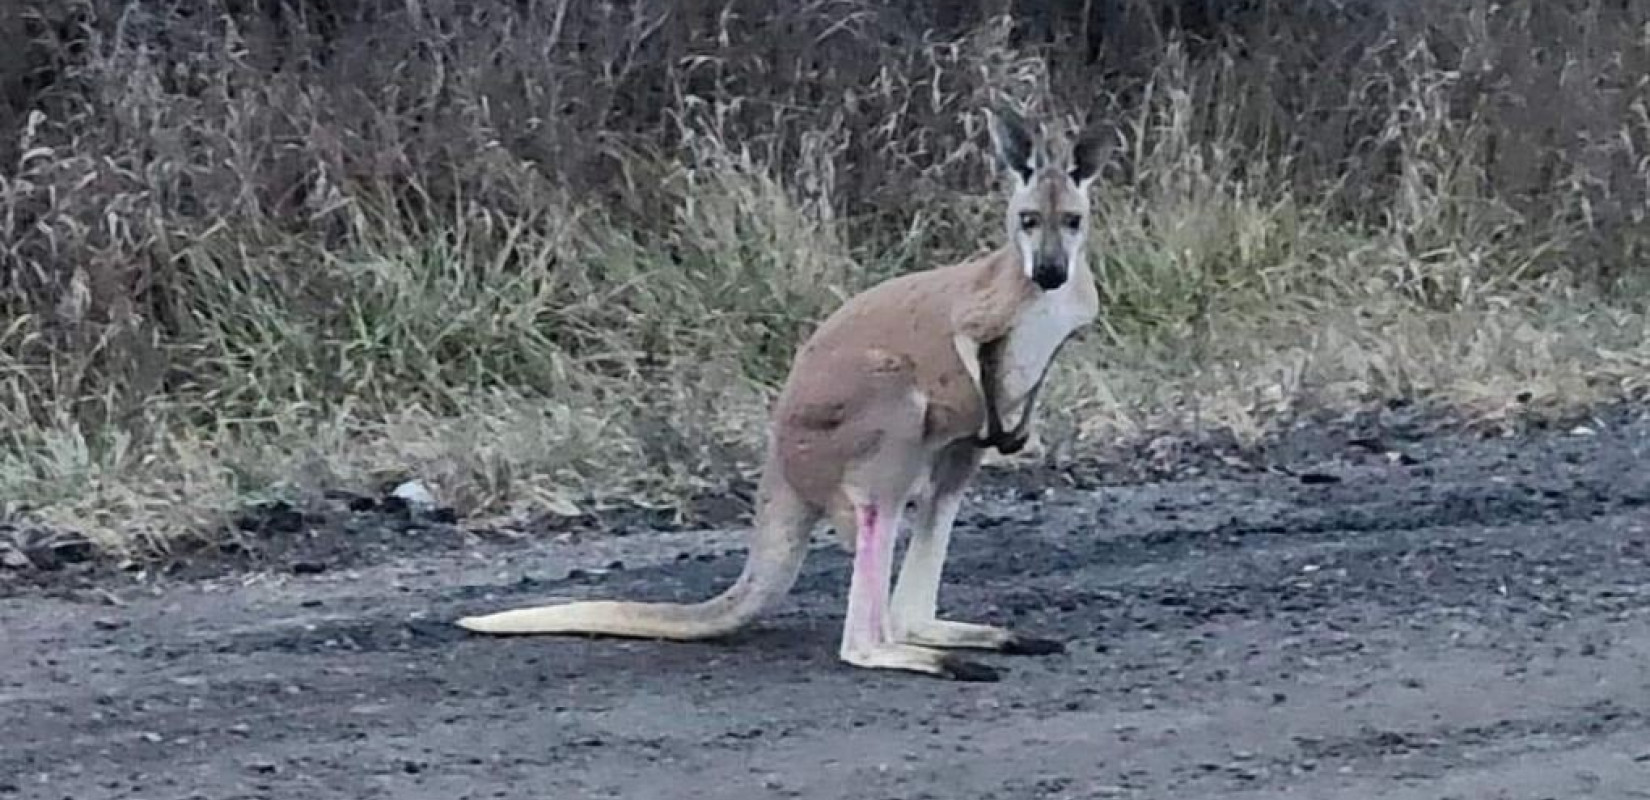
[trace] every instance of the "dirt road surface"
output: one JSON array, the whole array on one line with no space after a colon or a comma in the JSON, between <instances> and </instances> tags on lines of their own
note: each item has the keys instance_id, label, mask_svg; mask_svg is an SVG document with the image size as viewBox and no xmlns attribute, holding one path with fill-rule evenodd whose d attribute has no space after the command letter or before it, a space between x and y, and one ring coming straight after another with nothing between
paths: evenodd
<instances>
[{"instance_id":1,"label":"dirt road surface","mask_svg":"<svg viewBox=\"0 0 1650 800\"><path fill-rule=\"evenodd\" d=\"M446 624L456 616L544 600L602 596L697 599L727 584L741 566L741 530L582 535L511 545L471 542L438 525L396 533L405 541L364 557L140 584L119 575L65 587L0 577L0 798L350 798L853 798L1297 798L1360 800L1650 798L1650 425L1623 420L1585 430L1488 441L1451 435L1356 443L1334 435L1268 456L1280 469L1227 469L1169 481L1059 485L1040 493L1006 478L979 489L959 527L941 601L945 616L1002 623L1068 641L1060 656L982 658L1007 670L1000 683L960 683L850 669L835 662L848 559L823 535L794 594L756 629L719 643L685 644L585 639L473 637Z\"/></svg>"}]
</instances>

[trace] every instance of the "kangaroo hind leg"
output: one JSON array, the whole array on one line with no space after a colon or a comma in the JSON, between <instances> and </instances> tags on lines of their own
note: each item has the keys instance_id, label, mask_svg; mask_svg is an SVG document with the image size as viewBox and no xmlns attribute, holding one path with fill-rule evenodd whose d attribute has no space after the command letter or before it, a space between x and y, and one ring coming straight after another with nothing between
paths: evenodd
<instances>
[{"instance_id":1,"label":"kangaroo hind leg","mask_svg":"<svg viewBox=\"0 0 1650 800\"><path fill-rule=\"evenodd\" d=\"M931 471L933 456L922 439L926 400L918 393L869 409L864 421L876 431L875 446L842 474L835 516L844 528L852 525L852 570L840 652L842 661L865 668L905 670L957 680L996 681L998 671L942 651L895 640L890 612L890 588L895 547L905 506L923 473Z\"/></svg>"},{"instance_id":2,"label":"kangaroo hind leg","mask_svg":"<svg viewBox=\"0 0 1650 800\"><path fill-rule=\"evenodd\" d=\"M897 641L891 635L888 598L892 560L903 498L893 502L880 497L865 497L854 500L856 516L856 541L840 655L843 661L863 668L903 670L963 681L995 681L999 677L996 670L929 647Z\"/></svg>"},{"instance_id":3,"label":"kangaroo hind leg","mask_svg":"<svg viewBox=\"0 0 1650 800\"><path fill-rule=\"evenodd\" d=\"M891 629L896 641L923 647L991 650L1012 655L1040 655L1060 652L1065 648L1059 641L1022 635L1000 627L937 619L937 598L951 534L967 486L978 467L980 452L970 441L954 443L939 455L931 482L931 490L919 499L913 528L892 600Z\"/></svg>"}]
</instances>

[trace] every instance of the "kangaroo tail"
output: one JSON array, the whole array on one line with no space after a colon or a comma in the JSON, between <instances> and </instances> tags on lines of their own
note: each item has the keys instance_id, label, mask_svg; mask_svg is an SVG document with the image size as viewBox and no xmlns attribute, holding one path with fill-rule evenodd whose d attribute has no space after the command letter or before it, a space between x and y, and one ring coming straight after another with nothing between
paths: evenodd
<instances>
[{"instance_id":1,"label":"kangaroo tail","mask_svg":"<svg viewBox=\"0 0 1650 800\"><path fill-rule=\"evenodd\" d=\"M693 640L722 636L743 627L791 590L807 552L810 533L820 514L801 500L771 464L759 487L756 517L744 569L736 581L719 595L698 603L637 602L605 600L522 608L458 620L455 624L470 631L492 634L584 633L623 637Z\"/></svg>"}]
</instances>

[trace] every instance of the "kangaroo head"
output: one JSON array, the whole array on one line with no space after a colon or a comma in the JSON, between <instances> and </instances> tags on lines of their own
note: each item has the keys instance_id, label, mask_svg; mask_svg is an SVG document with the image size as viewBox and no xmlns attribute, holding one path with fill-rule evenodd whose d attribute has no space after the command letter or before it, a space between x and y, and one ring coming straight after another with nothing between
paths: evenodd
<instances>
[{"instance_id":1,"label":"kangaroo head","mask_svg":"<svg viewBox=\"0 0 1650 800\"><path fill-rule=\"evenodd\" d=\"M1089 188L1098 173L1104 153L1104 139L1093 133L1086 134L1063 152L1058 152L1040 130L1034 133L1017 113L1003 106L989 112L989 132L998 159L1011 175L1012 187L1005 217L1007 232L1020 255L1026 276L1045 292L1064 286L1073 268L1083 263L1084 247L1089 228Z\"/></svg>"}]
</instances>

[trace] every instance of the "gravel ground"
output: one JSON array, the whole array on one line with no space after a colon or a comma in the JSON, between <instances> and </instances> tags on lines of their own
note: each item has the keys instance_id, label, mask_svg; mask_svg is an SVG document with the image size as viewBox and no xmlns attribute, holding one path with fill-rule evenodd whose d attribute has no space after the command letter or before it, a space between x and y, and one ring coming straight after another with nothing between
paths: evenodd
<instances>
[{"instance_id":1,"label":"gravel ground","mask_svg":"<svg viewBox=\"0 0 1650 800\"><path fill-rule=\"evenodd\" d=\"M754 629L720 642L684 644L575 638L470 636L447 623L457 616L542 600L605 596L689 599L714 593L739 571L743 533L737 522L711 530L573 531L507 544L373 510L322 520L283 511L260 533L275 558L252 566L227 554L143 579L110 570L0 571L0 798L397 798L1175 798L1650 798L1650 472L1644 469L1650 424L1622 419L1589 432L1557 431L1489 441L1466 435L1404 435L1381 441L1303 428L1254 470L1237 463L1164 480L1079 480L1045 471L999 474L980 486L959 524L941 603L946 617L1003 623L1068 641L1064 655L983 658L1007 671L1001 683L971 684L851 669L835 661L849 562L823 535L790 599Z\"/></svg>"}]
</instances>

